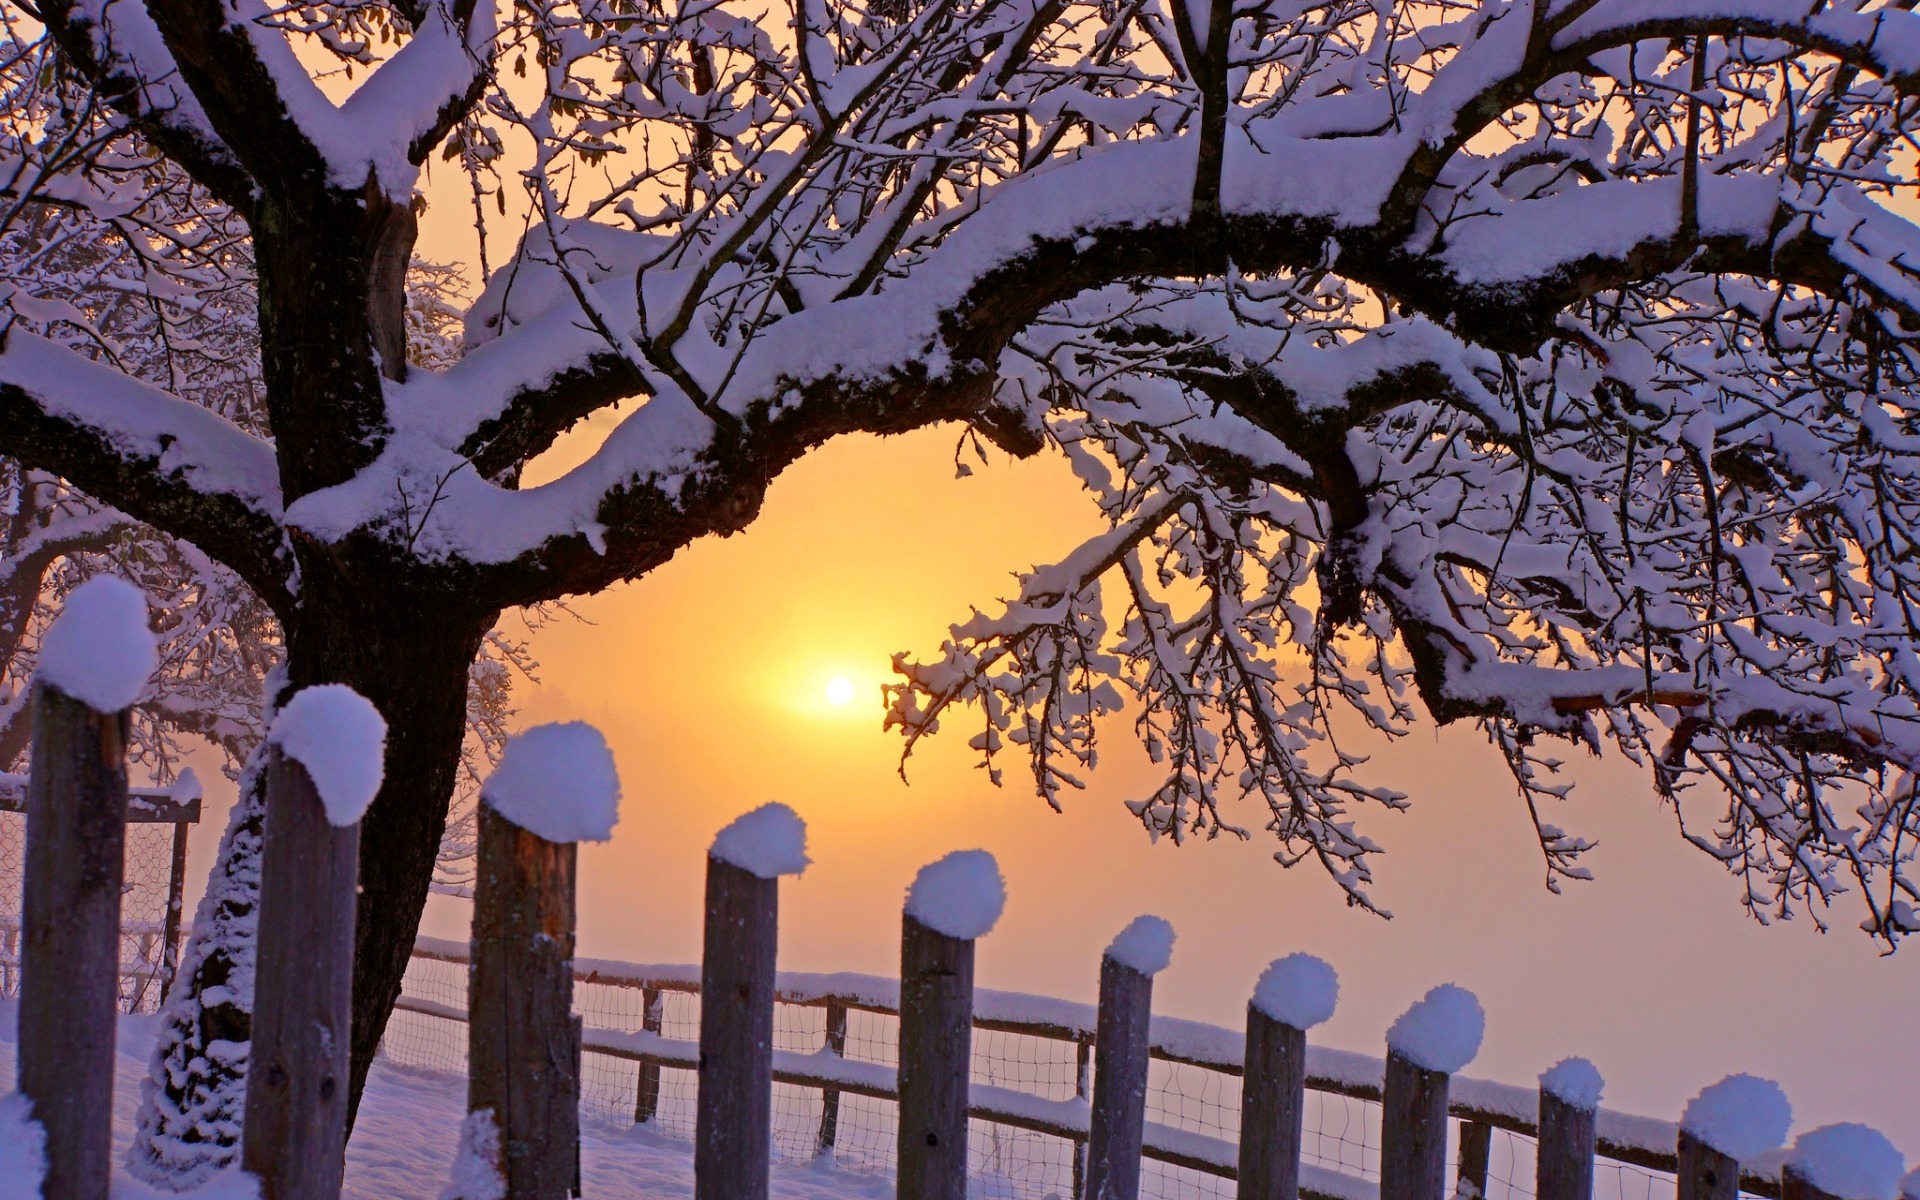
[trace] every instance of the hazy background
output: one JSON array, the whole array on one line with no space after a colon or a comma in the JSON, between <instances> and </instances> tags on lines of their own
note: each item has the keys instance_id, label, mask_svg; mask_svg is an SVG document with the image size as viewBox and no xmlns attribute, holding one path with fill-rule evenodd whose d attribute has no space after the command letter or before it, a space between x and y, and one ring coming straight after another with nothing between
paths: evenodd
<instances>
[{"instance_id":1,"label":"hazy background","mask_svg":"<svg viewBox=\"0 0 1920 1200\"><path fill-rule=\"evenodd\" d=\"M1363 828L1386 847L1375 892L1393 921L1350 910L1316 867L1279 868L1257 809L1229 800L1226 814L1256 831L1253 839L1152 845L1122 804L1153 779L1125 721L1111 724L1100 768L1060 815L1020 787L1020 762L1007 760L1009 788L996 791L975 767L962 717L915 754L909 787L897 777L898 736L881 733L878 688L894 651L934 652L948 623L1010 591L1009 571L1058 558L1098 520L1059 460L1004 461L956 480L953 431L933 430L902 438L837 440L780 479L746 534L698 544L647 579L577 605L533 637L541 683L520 690L522 724L584 718L604 730L618 758L626 794L613 842L583 851L580 953L652 962L697 960L704 851L716 829L747 808L778 798L808 819L813 868L783 885L782 964L793 969L890 973L896 969L899 901L916 868L951 849L984 845L999 857L1011 895L1005 917L979 949L981 985L1092 1000L1100 949L1135 914L1161 913L1180 931L1172 968L1156 984L1160 1012L1237 1025L1257 973L1276 955L1304 949L1326 957L1341 972L1341 1010L1319 1038L1332 1046L1378 1052L1388 1023L1430 985L1454 980L1478 992L1490 1017L1486 1046L1468 1073L1524 1084L1565 1054L1589 1055L1607 1076L1607 1105L1672 1118L1699 1087L1741 1069L1780 1079L1795 1105L1797 1130L1841 1119L1871 1122L1920 1157L1919 946L1883 959L1845 906L1823 937L1806 920L1764 929L1742 915L1731 878L1681 841L1640 775L1625 763L1582 764L1577 797L1547 819L1600 842L1589 861L1599 880L1550 896L1528 821L1500 762L1471 730L1421 731L1376 758L1378 778L1411 794L1410 813L1365 812ZM208 821L194 835L194 886L205 875L231 793L216 780ZM436 897L426 932L464 938L467 904ZM825 701L826 682L838 675L856 682L856 700L841 708ZM610 427L605 416L556 453L555 469Z\"/></svg>"}]
</instances>

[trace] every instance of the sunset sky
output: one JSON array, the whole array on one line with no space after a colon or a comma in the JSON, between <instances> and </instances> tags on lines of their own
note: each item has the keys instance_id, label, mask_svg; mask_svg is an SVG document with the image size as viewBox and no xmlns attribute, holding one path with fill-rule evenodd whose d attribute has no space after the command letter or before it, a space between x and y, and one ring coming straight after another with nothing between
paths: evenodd
<instances>
[{"instance_id":1,"label":"sunset sky","mask_svg":"<svg viewBox=\"0 0 1920 1200\"><path fill-rule=\"evenodd\" d=\"M838 441L779 480L760 518L745 535L700 543L644 581L580 603L533 638L542 682L521 692L522 724L584 718L605 730L626 785L621 822L610 844L583 852L580 953L642 961L697 960L703 854L715 830L745 809L778 798L809 821L813 868L783 885L782 962L792 969L894 971L902 890L919 866L953 848L983 846L997 854L1010 884L1007 916L979 950L981 985L1091 1000L1101 947L1137 913L1167 916L1180 933L1173 966L1156 984L1159 1011L1234 1025L1265 962L1296 949L1324 955L1342 974L1341 1010L1318 1037L1336 1047L1379 1052L1386 1025L1430 986L1451 979L1479 992L1490 1017L1486 1046L1468 1073L1524 1084L1565 1054L1590 1055L1608 1078L1607 1105L1672 1118L1699 1087L1743 1069L1780 1079L1795 1104L1797 1129L1840 1119L1874 1123L1920 1158L1920 1039L1913 1035L1920 948L1883 959L1844 907L1824 938L1805 921L1764 930L1739 913L1733 880L1678 838L1640 775L1619 762L1581 768L1579 796L1548 819L1601 842L1591 859L1599 881L1548 895L1527 821L1501 765L1471 730L1422 730L1377 758L1380 779L1412 795L1411 813L1368 813L1367 831L1388 847L1375 895L1397 915L1390 923L1350 909L1316 868L1281 869L1253 809L1228 804L1254 840L1152 845L1121 803L1145 789L1151 773L1125 722L1110 727L1101 767L1060 816L1020 787L1012 761L1005 791L987 785L957 724L920 748L905 786L896 775L898 736L881 733L878 688L894 651L933 652L949 622L1009 591L1010 571L1057 558L1097 525L1094 512L1058 459L995 463L956 480L953 430ZM436 899L425 932L464 937L465 902ZM221 814L196 835L196 880L209 861ZM555 453L561 459L604 434L606 417ZM855 685L846 705L826 699L836 677Z\"/></svg>"}]
</instances>

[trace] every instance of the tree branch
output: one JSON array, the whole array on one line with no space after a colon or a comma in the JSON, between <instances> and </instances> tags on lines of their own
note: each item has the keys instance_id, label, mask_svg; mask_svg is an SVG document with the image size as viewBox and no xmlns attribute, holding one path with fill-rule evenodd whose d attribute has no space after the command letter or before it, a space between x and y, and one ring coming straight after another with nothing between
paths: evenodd
<instances>
[{"instance_id":1,"label":"tree branch","mask_svg":"<svg viewBox=\"0 0 1920 1200\"><path fill-rule=\"evenodd\" d=\"M291 600L289 568L279 517L279 496L271 448L207 410L140 383L41 338L13 328L0 341L0 451L55 474L135 518L195 544L240 575L272 607L283 612Z\"/></svg>"}]
</instances>

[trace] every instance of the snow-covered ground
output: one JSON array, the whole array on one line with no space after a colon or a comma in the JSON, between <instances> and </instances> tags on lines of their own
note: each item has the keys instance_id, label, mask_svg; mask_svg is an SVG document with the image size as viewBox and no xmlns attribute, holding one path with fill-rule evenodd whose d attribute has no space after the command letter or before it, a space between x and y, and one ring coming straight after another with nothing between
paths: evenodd
<instances>
[{"instance_id":1,"label":"snow-covered ground","mask_svg":"<svg viewBox=\"0 0 1920 1200\"><path fill-rule=\"evenodd\" d=\"M344 1196L349 1200L434 1200L449 1179L465 1098L465 1077L397 1067L383 1060L376 1063L348 1154ZM598 1200L674 1200L692 1195L691 1144L589 1112L582 1112L582 1166L584 1193ZM771 1193L780 1200L856 1200L891 1197L894 1187L889 1179L851 1175L820 1166L775 1165ZM122 1158L132 1136L135 1110L155 1027L155 1017L122 1018L114 1100L116 1162ZM15 1003L0 1004L0 1078L11 1084L16 1069ZM150 1200L155 1194L118 1170L114 1200Z\"/></svg>"}]
</instances>

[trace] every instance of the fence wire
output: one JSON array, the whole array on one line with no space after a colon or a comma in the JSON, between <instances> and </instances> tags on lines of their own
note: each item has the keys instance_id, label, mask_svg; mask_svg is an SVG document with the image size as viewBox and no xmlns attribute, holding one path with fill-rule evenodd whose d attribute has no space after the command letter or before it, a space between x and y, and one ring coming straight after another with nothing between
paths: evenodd
<instances>
[{"instance_id":1,"label":"fence wire","mask_svg":"<svg viewBox=\"0 0 1920 1200\"><path fill-rule=\"evenodd\" d=\"M120 1009L130 1013L150 1013L158 1010L164 985L165 929L170 895L180 886L173 878L173 845L176 826L169 823L129 823L125 828L125 856L120 949ZM13 997L18 995L26 818L23 813L0 811L0 996Z\"/></svg>"},{"instance_id":2,"label":"fence wire","mask_svg":"<svg viewBox=\"0 0 1920 1200\"><path fill-rule=\"evenodd\" d=\"M823 1099L819 1089L776 1083L773 1090L773 1140L776 1159L791 1164L817 1163L859 1175L891 1175L895 1165L897 1108L893 1100L841 1094L832 1146L821 1147ZM1075 1200L1077 1146L1069 1140L976 1118L969 1133L970 1200ZM1076 1042L978 1028L973 1037L973 1082L1058 1100L1070 1099L1091 1082ZM1154 1059L1149 1070L1147 1122L1238 1145L1242 1089L1238 1077L1205 1067ZM1302 1162L1373 1182L1380 1178L1381 1106L1375 1101L1310 1090L1305 1098ZM401 1010L390 1021L382 1053L396 1064L459 1074L466 1070L465 1022ZM588 1050L583 1057L582 1110L619 1122L634 1121L641 1091L641 1065ZM1495 1128L1490 1148L1485 1200L1534 1200L1536 1140ZM594 982L576 983L575 1008L589 1029L641 1031L645 1015L640 989ZM1149 1159L1142 1163L1141 1196L1147 1200L1214 1200L1237 1195L1231 1179ZM464 965L415 957L405 979L404 996L463 1014L467 1006L467 969ZM692 1140L697 1083L692 1070L661 1067L650 1127L665 1135ZM1602 1159L1596 1164L1594 1200L1677 1200L1673 1176ZM848 1014L843 1056L850 1061L897 1066L898 1017L853 1009ZM776 1004L775 1049L806 1054L819 1053L827 1042L826 1014L823 1006ZM671 1040L698 1041L699 995L665 990L659 995L659 1034ZM1449 1177L1457 1173L1459 1124L1450 1129Z\"/></svg>"}]
</instances>

